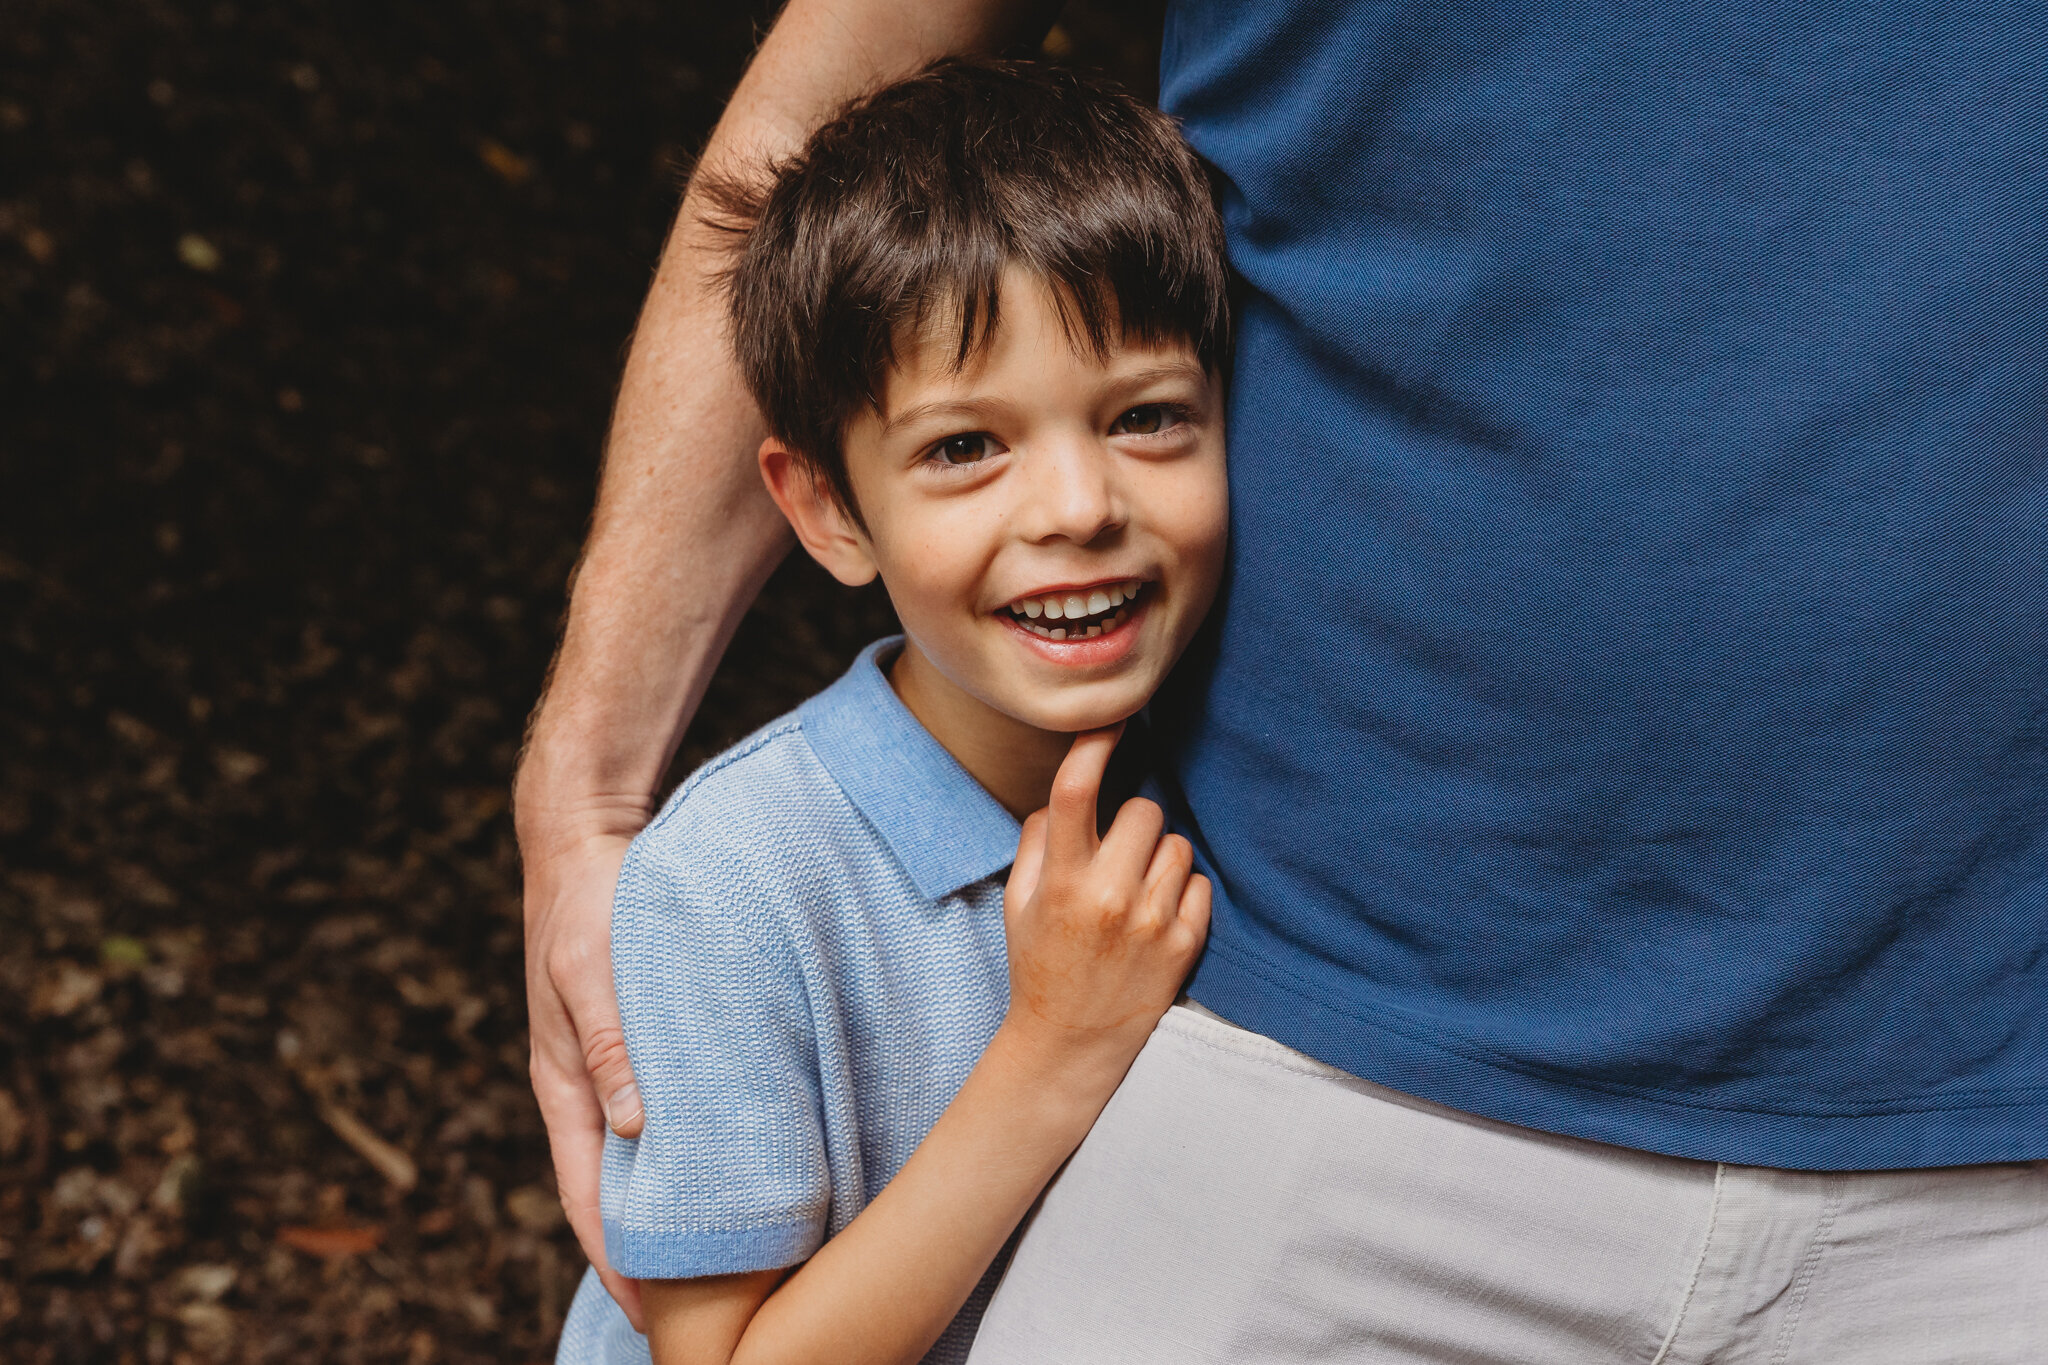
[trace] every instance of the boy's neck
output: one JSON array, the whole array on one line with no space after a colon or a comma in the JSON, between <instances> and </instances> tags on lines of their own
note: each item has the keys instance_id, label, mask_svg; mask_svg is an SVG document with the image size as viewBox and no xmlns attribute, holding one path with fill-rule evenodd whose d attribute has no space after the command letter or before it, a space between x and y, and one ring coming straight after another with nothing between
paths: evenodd
<instances>
[{"instance_id":1,"label":"boy's neck","mask_svg":"<svg viewBox=\"0 0 2048 1365\"><path fill-rule=\"evenodd\" d=\"M906 707L978 783L1019 819L1046 805L1055 774L1073 742L1073 735L1038 729L984 703L948 680L908 638L887 672L889 683Z\"/></svg>"}]
</instances>

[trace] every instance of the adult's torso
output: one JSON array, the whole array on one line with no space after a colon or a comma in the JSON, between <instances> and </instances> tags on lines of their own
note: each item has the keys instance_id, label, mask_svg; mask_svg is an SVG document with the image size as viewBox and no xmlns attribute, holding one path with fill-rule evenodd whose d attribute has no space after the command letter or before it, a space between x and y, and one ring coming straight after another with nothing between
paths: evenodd
<instances>
[{"instance_id":1,"label":"adult's torso","mask_svg":"<svg viewBox=\"0 0 2048 1365\"><path fill-rule=\"evenodd\" d=\"M1193 993L1223 1015L1374 1080L1506 1120L1688 1156L1807 1168L1924 1165L2048 1155L2048 529L2048 4L1641 5L1180 0L1168 18L1161 101L1222 173L1232 257L1246 284L1231 402L1233 553L1221 623L1160 705L1187 822L1220 893L1215 931Z\"/></svg>"}]
</instances>

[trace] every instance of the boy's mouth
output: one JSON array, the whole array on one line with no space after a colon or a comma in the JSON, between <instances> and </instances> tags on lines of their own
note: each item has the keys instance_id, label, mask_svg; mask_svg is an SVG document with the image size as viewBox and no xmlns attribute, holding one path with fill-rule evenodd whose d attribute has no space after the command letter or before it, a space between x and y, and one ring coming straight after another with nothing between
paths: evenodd
<instances>
[{"instance_id":1,"label":"boy's mouth","mask_svg":"<svg viewBox=\"0 0 2048 1365\"><path fill-rule=\"evenodd\" d=\"M1147 584L1140 580L1127 580L1019 599L1008 606L1013 624L1045 640L1064 641L1098 637L1121 626L1134 609Z\"/></svg>"}]
</instances>

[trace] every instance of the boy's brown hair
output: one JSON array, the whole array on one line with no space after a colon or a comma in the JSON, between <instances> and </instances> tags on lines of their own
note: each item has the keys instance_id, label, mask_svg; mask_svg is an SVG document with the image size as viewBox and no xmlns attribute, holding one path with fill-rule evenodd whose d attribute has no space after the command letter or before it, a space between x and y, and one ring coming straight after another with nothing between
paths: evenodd
<instances>
[{"instance_id":1,"label":"boy's brown hair","mask_svg":"<svg viewBox=\"0 0 2048 1365\"><path fill-rule=\"evenodd\" d=\"M947 60L846 106L761 185L725 179L705 185L713 226L735 233L736 259L727 277L732 341L743 374L771 429L858 520L840 445L845 423L862 403L876 410L899 344L957 324L956 364L965 364L992 336L1004 267L1017 264L1050 286L1071 339L1104 354L1121 340L1187 340L1205 367L1222 370L1230 342L1223 232L1206 172L1172 120L1100 78L1035 63Z\"/></svg>"}]
</instances>

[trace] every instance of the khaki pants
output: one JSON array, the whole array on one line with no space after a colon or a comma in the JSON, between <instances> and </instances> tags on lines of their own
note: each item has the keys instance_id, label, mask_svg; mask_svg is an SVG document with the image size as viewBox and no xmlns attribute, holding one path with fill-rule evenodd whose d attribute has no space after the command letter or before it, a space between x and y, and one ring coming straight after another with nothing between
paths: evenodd
<instances>
[{"instance_id":1,"label":"khaki pants","mask_svg":"<svg viewBox=\"0 0 2048 1365\"><path fill-rule=\"evenodd\" d=\"M1199 1010L1170 1010L1081 1150L1042 1201L982 1325L971 1365L1063 1365L1067 1362L1499 1362L1503 1365L1629 1361L1649 1365L1972 1362L2048 1363L2048 1163L1875 1173L1800 1173L1671 1159L1480 1120L1364 1082Z\"/></svg>"}]
</instances>

